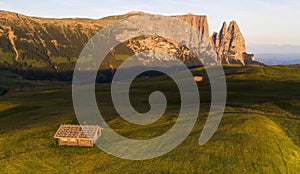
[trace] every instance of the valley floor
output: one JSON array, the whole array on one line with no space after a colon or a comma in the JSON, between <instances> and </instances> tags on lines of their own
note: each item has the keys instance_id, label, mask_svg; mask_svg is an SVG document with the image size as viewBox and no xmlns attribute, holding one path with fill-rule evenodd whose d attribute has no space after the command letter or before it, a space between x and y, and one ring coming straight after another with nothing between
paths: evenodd
<instances>
[{"instance_id":1,"label":"valley floor","mask_svg":"<svg viewBox=\"0 0 300 174\"><path fill-rule=\"evenodd\" d=\"M182 144L168 154L154 159L142 161L132 161L120 159L107 154L96 147L91 148L58 146L56 141L53 137L60 124L71 123L77 123L72 103L71 83L44 81L30 81L21 79L17 75L1 70L0 83L0 173L153 173L300 173L300 65L294 65L290 66L225 66L228 90L228 97L226 109L221 124L213 138L203 146L198 146L198 140L207 116L210 104L210 86L207 80L198 84L201 97L201 108L198 120L191 134ZM171 85L176 85L167 76L146 79L136 79L131 89L132 104L138 111L143 112L149 111L148 100L149 94L157 89L163 91L168 99L168 110L160 120L150 126L136 126L122 120L117 114L112 104L109 84L100 84L96 86L97 102L102 113L111 127L120 134L130 138L141 139L148 139L161 135L172 127L176 121L180 100L180 96L177 90ZM194 69L193 73L198 74L203 69Z\"/></svg>"}]
</instances>

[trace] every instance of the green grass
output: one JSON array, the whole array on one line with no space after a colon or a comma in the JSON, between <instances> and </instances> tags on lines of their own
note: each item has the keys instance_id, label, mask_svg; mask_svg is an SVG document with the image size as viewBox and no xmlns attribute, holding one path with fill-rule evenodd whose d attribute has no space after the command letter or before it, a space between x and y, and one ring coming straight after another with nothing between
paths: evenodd
<instances>
[{"instance_id":1,"label":"green grass","mask_svg":"<svg viewBox=\"0 0 300 174\"><path fill-rule=\"evenodd\" d=\"M50 58L52 63L56 65L62 64L65 63L70 63L69 59L65 57L52 57Z\"/></svg>"},{"instance_id":2,"label":"green grass","mask_svg":"<svg viewBox=\"0 0 300 174\"><path fill-rule=\"evenodd\" d=\"M1 55L0 64L4 65L3 64L5 63L10 65L14 63L14 61L15 55L12 53L6 53L1 50L0 51L0 57Z\"/></svg>"},{"instance_id":3,"label":"green grass","mask_svg":"<svg viewBox=\"0 0 300 174\"><path fill-rule=\"evenodd\" d=\"M75 147L60 147L53 137L60 124L76 122L76 118L73 110L70 85L63 86L58 82L21 80L18 76L4 71L0 71L0 88L8 91L5 95L0 97L0 173L152 173L300 173L300 94L299 90L300 80L300 66L274 66L270 67L250 66L245 67L233 66L224 66L227 77L228 98L223 120L215 135L205 146L198 146L198 140L208 113L210 101L210 86L207 79L198 85L201 96L201 108L198 120L192 132L186 140L174 150L163 156L154 159L142 161L133 161L120 159L107 154L96 147L91 148ZM117 132L127 137L137 139L147 139L159 136L172 127L176 120L179 109L178 103L180 103L179 94L175 84L167 76L135 80L130 91L132 104L139 112L147 112L150 108L147 101L150 92L157 90L162 90L168 99L168 109L164 116L154 124L143 126L133 125L117 116L110 97L110 84L100 84L96 86L96 94L99 107L109 124ZM204 69L194 69L193 73L197 74ZM22 89L20 93L16 89Z\"/></svg>"}]
</instances>

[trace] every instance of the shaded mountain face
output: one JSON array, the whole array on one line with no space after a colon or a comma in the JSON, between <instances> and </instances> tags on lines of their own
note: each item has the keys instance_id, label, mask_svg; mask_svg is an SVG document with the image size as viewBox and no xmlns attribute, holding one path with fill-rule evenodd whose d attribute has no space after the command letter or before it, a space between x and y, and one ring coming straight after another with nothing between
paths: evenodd
<instances>
[{"instance_id":1,"label":"shaded mountain face","mask_svg":"<svg viewBox=\"0 0 300 174\"><path fill-rule=\"evenodd\" d=\"M0 11L0 64L3 66L10 66L22 69L40 69L52 71L67 70L73 69L75 62L81 51L90 38L102 28L105 27L119 18L117 17L108 17L100 20L82 19L52 19L29 17L14 13Z\"/></svg>"},{"instance_id":2,"label":"shaded mountain face","mask_svg":"<svg viewBox=\"0 0 300 174\"><path fill-rule=\"evenodd\" d=\"M69 19L54 19L30 17L15 13L0 11L0 66L20 69L25 70L30 70L34 69L51 71L55 72L62 71L72 71L76 62L77 58L89 39L101 29L111 24L117 20L125 18L132 15L138 15L141 13L130 13L123 15L106 17L98 20L77 18ZM212 45L215 49L221 61L225 63L252 64L254 56L246 54L245 40L236 23L232 21L228 27L224 24L219 34L214 34L211 38L209 35L209 29L207 17L190 14L182 16L172 16L189 23L200 31L206 39L211 40ZM106 67L113 68L117 68L124 60L128 56L158 47L162 50L175 55L189 66L197 66L200 64L196 59L195 55L182 45L162 38L150 36L145 37L129 41L114 49L108 57L110 58L106 63Z\"/></svg>"}]
</instances>

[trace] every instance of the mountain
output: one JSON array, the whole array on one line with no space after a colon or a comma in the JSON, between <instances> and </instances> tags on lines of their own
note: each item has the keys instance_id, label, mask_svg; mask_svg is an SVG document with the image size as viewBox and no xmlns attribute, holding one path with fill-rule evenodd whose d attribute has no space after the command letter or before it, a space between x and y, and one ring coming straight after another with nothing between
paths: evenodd
<instances>
[{"instance_id":1,"label":"mountain","mask_svg":"<svg viewBox=\"0 0 300 174\"><path fill-rule=\"evenodd\" d=\"M112 23L118 19L118 17L109 17L98 20L76 18L72 19L51 19L30 17L15 13L0 11L0 37L1 65L10 66L10 65L19 66L24 69L31 68L42 68L45 70L60 70L67 69L68 66L73 67L76 60L84 46L93 35L102 28ZM124 15L123 18L129 15Z\"/></svg>"},{"instance_id":2,"label":"mountain","mask_svg":"<svg viewBox=\"0 0 300 174\"><path fill-rule=\"evenodd\" d=\"M246 47L245 40L236 22L237 21L231 21L228 27L225 21L219 33L214 32L213 36L212 37L212 43L218 55L221 59L223 64L251 64L252 61L254 61L254 55L252 54L247 54L246 51Z\"/></svg>"},{"instance_id":3,"label":"mountain","mask_svg":"<svg viewBox=\"0 0 300 174\"><path fill-rule=\"evenodd\" d=\"M257 54L256 57L257 60L265 64L270 65L281 65L296 64L300 64L300 54Z\"/></svg>"},{"instance_id":4,"label":"mountain","mask_svg":"<svg viewBox=\"0 0 300 174\"><path fill-rule=\"evenodd\" d=\"M142 14L142 12L133 12L117 16L111 16L100 19L70 18L62 19L58 19L31 17L16 13L4 11L0 11L0 67L17 69L19 71L31 71L35 70L40 71L57 72L72 71L79 55L81 51L90 38L100 30L118 20L123 19L129 16ZM190 14L180 16L172 16L189 23L199 30L206 38L210 40L218 55L222 63L231 64L249 64L254 63L254 55L246 54L246 49L245 40L236 22L232 21L227 29L225 22L219 34L214 34L211 38L209 35L209 29L207 17ZM128 56L153 48L159 47L163 50L172 53L182 60L189 66L198 66L200 63L194 55L183 45L161 38L157 38L149 36L129 41L119 46L108 56L109 60L103 63L105 67L118 67L124 60ZM142 42L145 45L141 46Z\"/></svg>"}]
</instances>

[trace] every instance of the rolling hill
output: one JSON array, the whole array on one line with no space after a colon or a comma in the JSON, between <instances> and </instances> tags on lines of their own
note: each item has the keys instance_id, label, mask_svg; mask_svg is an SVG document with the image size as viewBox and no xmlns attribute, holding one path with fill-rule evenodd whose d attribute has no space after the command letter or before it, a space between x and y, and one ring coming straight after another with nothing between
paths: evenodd
<instances>
[{"instance_id":1,"label":"rolling hill","mask_svg":"<svg viewBox=\"0 0 300 174\"><path fill-rule=\"evenodd\" d=\"M163 156L154 159L143 161L132 161L120 159L109 155L97 148L71 147L59 147L53 136L60 124L71 123L76 123L76 118L73 110L71 94L71 84L53 81L33 81L20 79L20 76L6 71L1 71L0 82L0 89L8 91L0 97L0 144L1 148L0 159L0 173L30 173L34 172L49 173L187 173L300 173L300 134L299 130L300 118L300 97L299 93L300 75L300 65L282 66L246 66L228 65L224 67L226 75L228 88L228 101L222 122L213 138L203 146L198 146L198 139L206 119L210 104L210 86L206 76L204 82L198 84L201 97L201 108L198 120L192 132L184 142L174 150ZM161 135L173 125L177 118L178 110L179 94L177 90L173 90L174 82L166 76L157 77L136 79L131 87L132 104L139 112L146 112L149 108L147 102L149 93L155 90L162 90L168 99L168 112L156 123L145 126L135 126L128 123L118 117L112 103L110 96L110 84L98 84L95 89L99 108L109 124L115 131L124 136L136 139L148 139ZM192 70L196 74L203 72L202 68Z\"/></svg>"}]
</instances>

